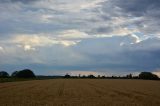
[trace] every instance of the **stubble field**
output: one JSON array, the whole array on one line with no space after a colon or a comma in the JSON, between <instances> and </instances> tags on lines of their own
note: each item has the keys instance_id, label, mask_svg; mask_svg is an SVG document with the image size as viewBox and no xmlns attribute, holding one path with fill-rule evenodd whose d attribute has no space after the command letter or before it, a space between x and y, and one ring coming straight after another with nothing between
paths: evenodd
<instances>
[{"instance_id":1,"label":"stubble field","mask_svg":"<svg viewBox=\"0 0 160 106\"><path fill-rule=\"evenodd\" d=\"M40 80L28 81L18 82L0 83L0 106L160 106L160 81L156 81L136 80L119 80L99 79L54 79L50 80Z\"/></svg>"}]
</instances>

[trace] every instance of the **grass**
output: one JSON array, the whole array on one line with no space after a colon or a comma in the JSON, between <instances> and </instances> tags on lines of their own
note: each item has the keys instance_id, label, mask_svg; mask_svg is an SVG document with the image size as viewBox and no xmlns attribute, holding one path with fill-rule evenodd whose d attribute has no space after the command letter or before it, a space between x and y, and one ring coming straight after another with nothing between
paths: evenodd
<instances>
[{"instance_id":1,"label":"grass","mask_svg":"<svg viewBox=\"0 0 160 106\"><path fill-rule=\"evenodd\" d=\"M0 105L3 106L159 106L160 104L160 81L138 80L128 80L114 79L116 80L110 79L52 79L50 80L40 80L26 81L16 82L0 83Z\"/></svg>"}]
</instances>

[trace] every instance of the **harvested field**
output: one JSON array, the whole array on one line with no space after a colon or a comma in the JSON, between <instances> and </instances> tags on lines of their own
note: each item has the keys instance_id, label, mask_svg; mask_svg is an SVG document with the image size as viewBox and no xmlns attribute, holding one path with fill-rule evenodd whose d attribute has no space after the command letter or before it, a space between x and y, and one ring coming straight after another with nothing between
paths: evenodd
<instances>
[{"instance_id":1,"label":"harvested field","mask_svg":"<svg viewBox=\"0 0 160 106\"><path fill-rule=\"evenodd\" d=\"M134 80L120 80L98 79L53 79L51 80L40 80L28 81L18 82L0 83L0 106L160 106L160 81Z\"/></svg>"}]
</instances>

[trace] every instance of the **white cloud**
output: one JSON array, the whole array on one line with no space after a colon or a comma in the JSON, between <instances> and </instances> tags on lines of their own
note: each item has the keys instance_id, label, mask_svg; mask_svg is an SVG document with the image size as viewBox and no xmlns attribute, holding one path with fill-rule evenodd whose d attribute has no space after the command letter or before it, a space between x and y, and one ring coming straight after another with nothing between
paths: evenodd
<instances>
[{"instance_id":1,"label":"white cloud","mask_svg":"<svg viewBox=\"0 0 160 106\"><path fill-rule=\"evenodd\" d=\"M59 43L65 46L71 46L75 45L79 42L80 42L80 40L78 41L73 41L61 40L63 41L59 41Z\"/></svg>"},{"instance_id":2,"label":"white cloud","mask_svg":"<svg viewBox=\"0 0 160 106\"><path fill-rule=\"evenodd\" d=\"M45 23L51 23L54 18L54 16L49 14L42 14L40 17L40 21L44 22Z\"/></svg>"},{"instance_id":3,"label":"white cloud","mask_svg":"<svg viewBox=\"0 0 160 106\"><path fill-rule=\"evenodd\" d=\"M31 45L36 46L43 46L51 44L55 44L58 42L53 39L47 36L44 36L35 34L33 35L17 35L13 40L15 43L19 43Z\"/></svg>"},{"instance_id":4,"label":"white cloud","mask_svg":"<svg viewBox=\"0 0 160 106\"><path fill-rule=\"evenodd\" d=\"M37 2L33 5L39 8L42 7L40 8L45 8L55 10L62 11L75 12L79 12L81 9L94 8L98 6L97 4L105 0L75 0L77 1L73 0L66 0L68 1L64 0L60 0L62 1L56 0L47 0L47 2L42 0L42 1Z\"/></svg>"},{"instance_id":5,"label":"white cloud","mask_svg":"<svg viewBox=\"0 0 160 106\"><path fill-rule=\"evenodd\" d=\"M130 35L134 38L135 38L135 43L138 43L142 41L137 35L133 34Z\"/></svg>"},{"instance_id":6,"label":"white cloud","mask_svg":"<svg viewBox=\"0 0 160 106\"><path fill-rule=\"evenodd\" d=\"M155 74L160 78L160 71L157 71L155 72L152 73Z\"/></svg>"},{"instance_id":7,"label":"white cloud","mask_svg":"<svg viewBox=\"0 0 160 106\"><path fill-rule=\"evenodd\" d=\"M82 6L81 4L81 9L85 9L90 8L88 9L92 8L99 7L102 6L98 3L100 3L108 0L93 0L91 1L87 0L90 2L86 3L85 2Z\"/></svg>"},{"instance_id":8,"label":"white cloud","mask_svg":"<svg viewBox=\"0 0 160 106\"><path fill-rule=\"evenodd\" d=\"M124 28L120 28L122 27L116 29L112 32L110 33L114 36L124 36L130 34L132 34L138 31L135 29L131 30L133 29Z\"/></svg>"},{"instance_id":9,"label":"white cloud","mask_svg":"<svg viewBox=\"0 0 160 106\"><path fill-rule=\"evenodd\" d=\"M31 47L41 46L39 47L48 46L56 45L60 44L58 45L69 46L76 45L76 44L81 41L78 40L74 41L70 40L56 39L58 38L51 37L46 35L46 36L42 34L39 35L36 34L32 35L18 35L14 38L13 39L13 43L15 43L20 45L24 45L24 49L26 50L33 49L31 50L35 49Z\"/></svg>"},{"instance_id":10,"label":"white cloud","mask_svg":"<svg viewBox=\"0 0 160 106\"><path fill-rule=\"evenodd\" d=\"M0 46L0 51L4 51L4 48Z\"/></svg>"},{"instance_id":11,"label":"white cloud","mask_svg":"<svg viewBox=\"0 0 160 106\"><path fill-rule=\"evenodd\" d=\"M34 52L35 48L33 48L29 45L24 45L24 50L27 51L33 50Z\"/></svg>"},{"instance_id":12,"label":"white cloud","mask_svg":"<svg viewBox=\"0 0 160 106\"><path fill-rule=\"evenodd\" d=\"M121 42L120 45L121 46L125 45L125 43L123 42Z\"/></svg>"},{"instance_id":13,"label":"white cloud","mask_svg":"<svg viewBox=\"0 0 160 106\"><path fill-rule=\"evenodd\" d=\"M84 32L83 32L76 30L66 30L62 32L61 32L59 36L60 37L64 39L75 39L86 38L90 38L90 36Z\"/></svg>"}]
</instances>

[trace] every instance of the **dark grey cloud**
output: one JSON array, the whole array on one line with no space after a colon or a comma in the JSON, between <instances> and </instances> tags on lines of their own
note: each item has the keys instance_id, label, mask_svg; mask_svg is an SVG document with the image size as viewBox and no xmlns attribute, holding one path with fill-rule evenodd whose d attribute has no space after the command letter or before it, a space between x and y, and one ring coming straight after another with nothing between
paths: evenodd
<instances>
[{"instance_id":1,"label":"dark grey cloud","mask_svg":"<svg viewBox=\"0 0 160 106\"><path fill-rule=\"evenodd\" d=\"M108 8L111 8L113 13L112 13L113 15L116 11L114 10L118 7L121 11L122 13L123 11L123 15L127 14L129 15L133 15L137 17L146 15L147 13L148 15L148 10L160 9L159 4L160 6L160 1L158 0L133 0L127 1L129 0L113 0L115 1L110 0L108 1L106 1L102 3L105 6L101 9L104 11L109 11Z\"/></svg>"},{"instance_id":2,"label":"dark grey cloud","mask_svg":"<svg viewBox=\"0 0 160 106\"><path fill-rule=\"evenodd\" d=\"M133 72L147 70L154 70L159 69L160 56L158 55L160 52L159 44L160 26L160 1L158 0L79 0L75 1L71 0L22 0L0 0L0 59L5 61L0 61L0 65L5 69L11 70L26 67L30 67L36 70L41 70L41 73L45 73L43 70L52 70L58 70L62 71L69 70L76 70L93 71L91 70L107 71L111 70L116 72L127 71ZM21 36L25 35L24 39L26 39L23 44L17 42L16 36L20 38L17 40L22 40ZM76 44L69 46L63 46L71 41ZM32 51L25 51L23 46L25 46ZM79 34L84 34L88 37L79 37ZM63 34L71 37L67 38L62 37ZM26 37L27 36L33 37L32 40ZM55 43L60 41L64 45ZM39 46L42 42L46 46ZM75 43L75 39L79 41L79 43ZM15 65L20 64L19 67ZM45 38L49 36L49 39Z\"/></svg>"},{"instance_id":3,"label":"dark grey cloud","mask_svg":"<svg viewBox=\"0 0 160 106\"><path fill-rule=\"evenodd\" d=\"M149 13L147 13L148 11L149 10L156 9L160 9L159 4L160 6L160 1L158 0L153 0L155 1L151 0L129 0L131 1L125 0L114 0L116 1L111 2L115 4L115 6L117 6L121 8L123 11L124 9L125 14L126 12L129 13L130 13L136 16L142 16Z\"/></svg>"},{"instance_id":4,"label":"dark grey cloud","mask_svg":"<svg viewBox=\"0 0 160 106\"><path fill-rule=\"evenodd\" d=\"M106 1L100 4L102 5L101 11L104 13L99 16L105 21L108 22L108 21L112 23L113 24L115 24L113 20L112 22L112 18L117 17L118 19L118 17L126 19L126 22L121 23L120 26L123 28L127 27L131 25L136 27L142 33L144 33L148 35L152 34L156 34L159 33L160 21L158 19L160 16L160 9L159 4L160 6L160 1L158 0L123 0L108 0L110 1ZM133 20L129 22L128 21L128 20ZM140 17L139 19L137 18ZM97 30L99 30L98 28Z\"/></svg>"},{"instance_id":5,"label":"dark grey cloud","mask_svg":"<svg viewBox=\"0 0 160 106\"><path fill-rule=\"evenodd\" d=\"M155 70L159 68L160 56L158 56L159 51L160 49L158 46L160 43L160 39L148 39L139 43L131 44L128 43L130 42L134 42L134 40L132 37L128 36L124 37L118 37L106 38L92 39L84 41L78 44L79 45L75 47L78 52L85 55L93 61L89 64L91 64L93 65L89 68L92 68L108 70L130 71L137 71L146 70L150 71ZM122 41L124 44L122 47L120 44Z\"/></svg>"},{"instance_id":6,"label":"dark grey cloud","mask_svg":"<svg viewBox=\"0 0 160 106\"><path fill-rule=\"evenodd\" d=\"M4 45L0 45L4 48L5 52L0 51L1 53L0 58L6 61L1 61L2 68L8 70L13 71L11 70L25 67L34 69L38 74L38 70L40 71L39 73L43 73L47 74L48 72L53 71L53 72L58 70L60 72L68 70L73 71L75 70L88 71L110 72L111 71L114 73L128 72L135 73L133 72L148 71L152 71L156 70L160 68L159 64L160 60L160 55L159 57L160 49L160 39L158 38L150 38L145 40L138 43L135 43L135 39L133 36L127 35L129 36L121 36L106 38L85 39L78 43L77 45L69 47L64 47L59 45L55 45L42 47L38 47L37 46L36 51L23 51L25 50L18 48L20 47L15 48L13 44L9 45L10 46ZM46 72L42 71L46 69ZM123 45L120 44L123 43ZM19 64L18 66L16 65Z\"/></svg>"},{"instance_id":7,"label":"dark grey cloud","mask_svg":"<svg viewBox=\"0 0 160 106\"><path fill-rule=\"evenodd\" d=\"M18 2L25 3L29 3L37 1L41 1L39 0L1 0L0 2L3 3L8 3L6 2L10 3L8 2L14 3Z\"/></svg>"}]
</instances>

